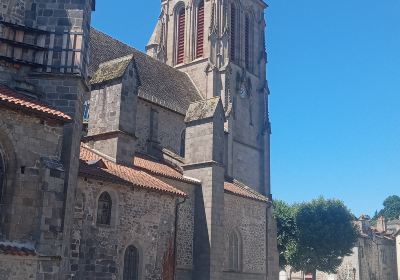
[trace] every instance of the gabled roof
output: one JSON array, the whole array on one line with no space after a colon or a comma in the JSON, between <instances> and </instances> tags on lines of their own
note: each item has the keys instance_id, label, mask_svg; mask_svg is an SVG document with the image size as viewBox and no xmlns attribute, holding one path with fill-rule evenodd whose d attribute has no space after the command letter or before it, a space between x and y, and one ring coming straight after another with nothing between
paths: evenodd
<instances>
[{"instance_id":1,"label":"gabled roof","mask_svg":"<svg viewBox=\"0 0 400 280\"><path fill-rule=\"evenodd\" d=\"M4 106L12 109L16 109L24 112L56 120L64 122L68 122L73 121L71 117L56 109L40 101L31 98L15 91L4 85L0 85L0 106Z\"/></svg>"},{"instance_id":2,"label":"gabled roof","mask_svg":"<svg viewBox=\"0 0 400 280\"><path fill-rule=\"evenodd\" d=\"M134 186L146 189L178 196L185 197L185 193L154 177L141 170L123 165L117 164L103 157L97 152L93 150L84 144L81 144L80 157L80 166L79 173L82 175L126 185ZM101 164L98 164L100 158L102 160Z\"/></svg>"},{"instance_id":3,"label":"gabled roof","mask_svg":"<svg viewBox=\"0 0 400 280\"><path fill-rule=\"evenodd\" d=\"M124 74L128 66L132 59L132 55L122 57L100 64L97 70L94 74L90 82L93 85L102 83L108 81L114 80L122 77Z\"/></svg>"},{"instance_id":4,"label":"gabled roof","mask_svg":"<svg viewBox=\"0 0 400 280\"><path fill-rule=\"evenodd\" d=\"M102 63L132 54L137 68L139 79L141 84L138 94L140 98L159 105L184 115L190 104L191 103L203 99L198 92L188 75L153 58L93 28L91 28L90 35L90 59L89 72L92 77Z\"/></svg>"}]
</instances>

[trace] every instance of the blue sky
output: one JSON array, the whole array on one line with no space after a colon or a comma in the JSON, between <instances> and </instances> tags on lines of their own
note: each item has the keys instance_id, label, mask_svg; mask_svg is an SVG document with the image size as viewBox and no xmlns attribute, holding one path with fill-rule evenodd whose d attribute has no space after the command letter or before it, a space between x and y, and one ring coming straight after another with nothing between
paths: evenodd
<instances>
[{"instance_id":1,"label":"blue sky","mask_svg":"<svg viewBox=\"0 0 400 280\"><path fill-rule=\"evenodd\" d=\"M306 201L319 196L339 198L357 215L364 213L372 215L376 209L380 209L383 199L392 194L400 194L400 0L373 1L369 0L339 0L335 1L319 0L270 0L267 12L267 48L269 56L268 77L271 93L270 113L272 124L272 189L274 197L290 202ZM93 16L93 26L139 49L143 50L151 34L160 10L160 1L155 0L145 1L120 0L111 5L109 1L97 1L97 10Z\"/></svg>"}]
</instances>

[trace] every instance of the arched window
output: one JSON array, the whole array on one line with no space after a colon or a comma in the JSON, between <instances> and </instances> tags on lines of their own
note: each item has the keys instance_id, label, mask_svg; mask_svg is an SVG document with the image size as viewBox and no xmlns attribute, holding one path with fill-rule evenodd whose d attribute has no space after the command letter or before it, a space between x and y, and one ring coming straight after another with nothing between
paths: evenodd
<instances>
[{"instance_id":1,"label":"arched window","mask_svg":"<svg viewBox=\"0 0 400 280\"><path fill-rule=\"evenodd\" d=\"M124 259L124 261L123 280L138 280L139 278L138 268L139 266L139 256L137 248L131 245L126 249Z\"/></svg>"},{"instance_id":2,"label":"arched window","mask_svg":"<svg viewBox=\"0 0 400 280\"><path fill-rule=\"evenodd\" d=\"M0 203L1 201L3 192L3 188L5 177L5 165L2 154L1 155L1 150L0 152Z\"/></svg>"},{"instance_id":3,"label":"arched window","mask_svg":"<svg viewBox=\"0 0 400 280\"><path fill-rule=\"evenodd\" d=\"M245 21L245 65L247 69L250 69L250 20L248 16L246 16Z\"/></svg>"},{"instance_id":4,"label":"arched window","mask_svg":"<svg viewBox=\"0 0 400 280\"><path fill-rule=\"evenodd\" d=\"M100 195L98 202L97 217L97 224L104 225L110 225L111 221L111 220L112 200L110 196L107 192L105 192Z\"/></svg>"},{"instance_id":5,"label":"arched window","mask_svg":"<svg viewBox=\"0 0 400 280\"><path fill-rule=\"evenodd\" d=\"M239 235L235 232L232 232L229 237L228 254L229 260L229 270L232 271L240 271L241 267L241 244Z\"/></svg>"},{"instance_id":6,"label":"arched window","mask_svg":"<svg viewBox=\"0 0 400 280\"><path fill-rule=\"evenodd\" d=\"M200 58L203 57L204 51L204 2L205 1L201 0L198 5L197 16L197 32L196 51L196 58Z\"/></svg>"},{"instance_id":7,"label":"arched window","mask_svg":"<svg viewBox=\"0 0 400 280\"><path fill-rule=\"evenodd\" d=\"M186 130L183 130L181 136L180 154L181 157L185 157L185 148L186 134Z\"/></svg>"},{"instance_id":8,"label":"arched window","mask_svg":"<svg viewBox=\"0 0 400 280\"><path fill-rule=\"evenodd\" d=\"M177 38L177 42L176 57L177 57L176 62L178 64L184 63L185 47L185 8L181 7L178 12L177 20L178 20L177 32L178 32Z\"/></svg>"},{"instance_id":9,"label":"arched window","mask_svg":"<svg viewBox=\"0 0 400 280\"><path fill-rule=\"evenodd\" d=\"M230 53L230 57L232 61L235 61L236 59L236 17L236 8L234 4L232 4L231 7L231 28Z\"/></svg>"}]
</instances>

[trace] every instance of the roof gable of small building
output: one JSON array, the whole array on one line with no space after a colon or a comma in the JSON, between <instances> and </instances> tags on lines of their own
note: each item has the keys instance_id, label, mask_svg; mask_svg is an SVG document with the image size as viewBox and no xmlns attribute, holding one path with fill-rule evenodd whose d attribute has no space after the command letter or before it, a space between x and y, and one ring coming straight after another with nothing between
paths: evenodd
<instances>
[{"instance_id":1,"label":"roof gable of small building","mask_svg":"<svg viewBox=\"0 0 400 280\"><path fill-rule=\"evenodd\" d=\"M129 55L133 55L133 59L136 64L139 78L141 84L138 94L140 98L164 107L181 114L185 115L190 103L203 99L199 93L187 74L165 64L143 53L132 47L121 42L98 30L91 28L90 35L90 62L89 69L90 75L94 77L95 73L99 68L100 64Z\"/></svg>"}]
</instances>

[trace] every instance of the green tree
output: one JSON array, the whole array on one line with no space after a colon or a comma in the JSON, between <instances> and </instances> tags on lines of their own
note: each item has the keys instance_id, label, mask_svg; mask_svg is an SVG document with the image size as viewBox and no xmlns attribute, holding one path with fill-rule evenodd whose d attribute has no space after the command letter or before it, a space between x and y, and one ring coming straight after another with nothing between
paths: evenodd
<instances>
[{"instance_id":1,"label":"green tree","mask_svg":"<svg viewBox=\"0 0 400 280\"><path fill-rule=\"evenodd\" d=\"M378 215L376 215L375 219L380 216L383 216L388 220L398 219L400 215L400 197L396 195L393 195L386 198L383 203L384 208L383 209L379 211Z\"/></svg>"},{"instance_id":2,"label":"green tree","mask_svg":"<svg viewBox=\"0 0 400 280\"><path fill-rule=\"evenodd\" d=\"M358 231L353 222L353 216L342 202L338 200L328 200L320 198L307 203L298 204L295 215L295 220L297 232L297 241L293 244L287 259L289 264L297 271L303 270L305 272L313 274L315 280L317 270L329 273L334 273L340 265L344 256L350 255L357 239L358 235Z\"/></svg>"},{"instance_id":3,"label":"green tree","mask_svg":"<svg viewBox=\"0 0 400 280\"><path fill-rule=\"evenodd\" d=\"M288 265L288 259L292 254L293 248L295 248L297 241L297 232L295 220L295 206L292 206L284 202L279 200L274 200L274 216L276 220L277 224L277 236L279 256L279 264L282 269Z\"/></svg>"}]
</instances>

